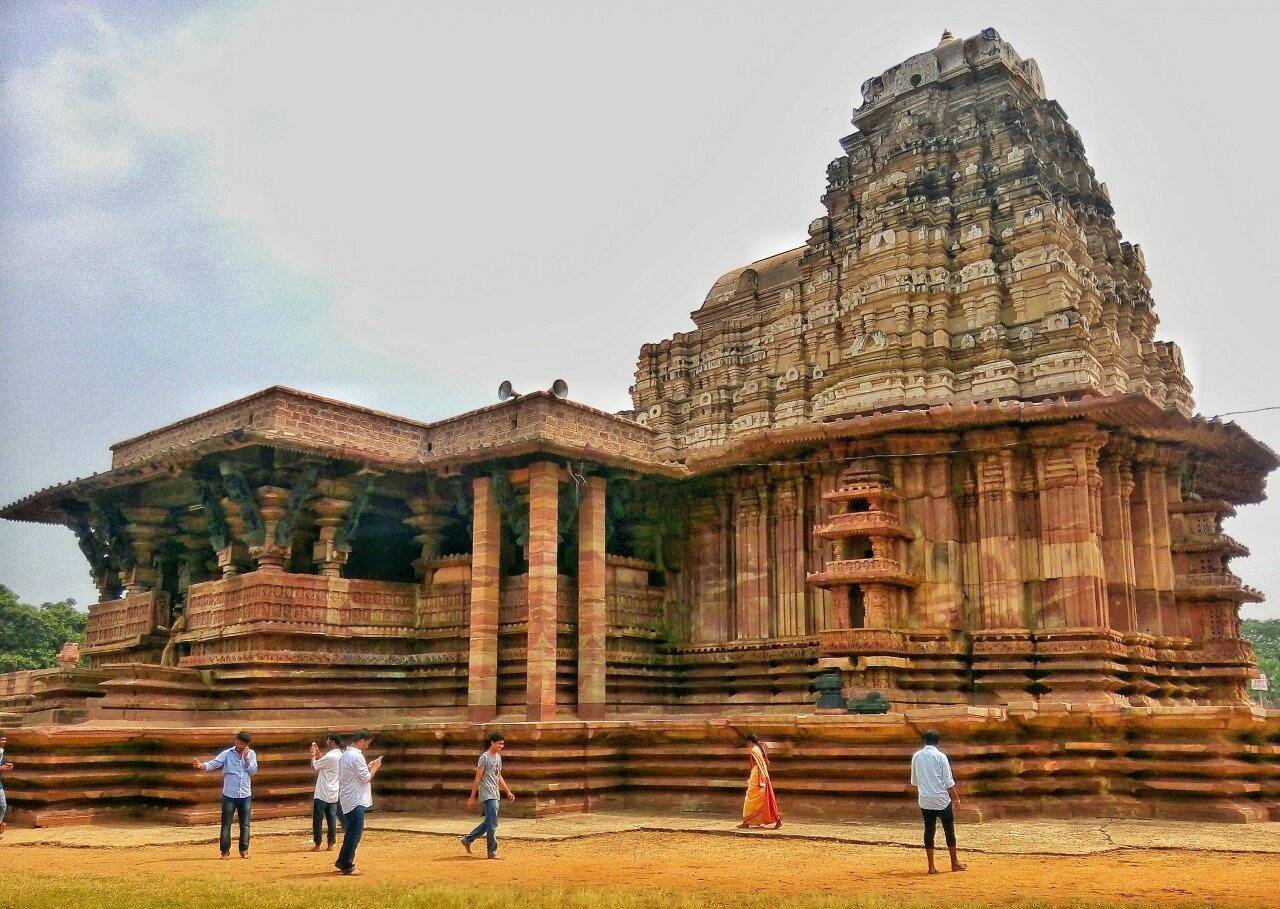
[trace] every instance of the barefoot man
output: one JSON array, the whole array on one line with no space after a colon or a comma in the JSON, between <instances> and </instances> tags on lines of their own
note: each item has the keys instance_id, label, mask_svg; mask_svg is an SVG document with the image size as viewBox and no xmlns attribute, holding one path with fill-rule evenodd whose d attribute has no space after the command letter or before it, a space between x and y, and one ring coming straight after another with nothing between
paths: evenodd
<instances>
[{"instance_id":1,"label":"barefoot man","mask_svg":"<svg viewBox=\"0 0 1280 909\"><path fill-rule=\"evenodd\" d=\"M321 849L323 827L327 822L327 850L333 850L336 837L336 826L339 813L339 765L343 748L340 738L337 733L329 733L324 738L324 752L314 740L310 745L312 767L318 773L313 802L313 852Z\"/></svg>"},{"instance_id":2,"label":"barefoot man","mask_svg":"<svg viewBox=\"0 0 1280 909\"><path fill-rule=\"evenodd\" d=\"M937 747L940 740L938 732L930 730L923 734L924 747L914 754L911 763L911 784L917 788L919 805L924 819L924 843L927 855L928 873L935 874L934 849L936 823L941 820L950 856L952 871L962 871L966 868L958 861L954 824L954 807L959 803L948 759Z\"/></svg>"},{"instance_id":3,"label":"barefoot man","mask_svg":"<svg viewBox=\"0 0 1280 909\"><path fill-rule=\"evenodd\" d=\"M484 810L484 820L470 833L461 839L463 846L469 854L472 843L482 835L486 837L487 858L494 859L498 858L496 836L501 789L512 802L516 798L503 779L501 753L505 746L504 735L494 732L486 738L486 750L481 753L467 804L468 810L474 810L478 794Z\"/></svg>"}]
</instances>

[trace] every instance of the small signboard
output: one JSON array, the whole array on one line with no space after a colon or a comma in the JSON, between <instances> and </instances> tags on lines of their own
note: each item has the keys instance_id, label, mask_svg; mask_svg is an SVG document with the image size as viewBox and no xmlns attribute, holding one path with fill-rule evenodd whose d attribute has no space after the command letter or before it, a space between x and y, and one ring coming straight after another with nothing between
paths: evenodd
<instances>
[{"instance_id":1,"label":"small signboard","mask_svg":"<svg viewBox=\"0 0 1280 909\"><path fill-rule=\"evenodd\" d=\"M1250 678L1250 686L1253 691L1269 691L1269 681L1267 676L1262 674Z\"/></svg>"}]
</instances>

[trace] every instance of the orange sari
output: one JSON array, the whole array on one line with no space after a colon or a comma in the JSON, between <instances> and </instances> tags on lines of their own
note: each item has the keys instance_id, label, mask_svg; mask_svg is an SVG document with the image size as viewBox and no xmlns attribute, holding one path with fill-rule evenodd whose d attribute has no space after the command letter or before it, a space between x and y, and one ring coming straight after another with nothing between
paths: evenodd
<instances>
[{"instance_id":1,"label":"orange sari","mask_svg":"<svg viewBox=\"0 0 1280 909\"><path fill-rule=\"evenodd\" d=\"M743 823L748 826L766 826L774 824L781 820L774 790L770 777L767 760L761 748L753 745L751 751L752 765L743 808Z\"/></svg>"}]
</instances>

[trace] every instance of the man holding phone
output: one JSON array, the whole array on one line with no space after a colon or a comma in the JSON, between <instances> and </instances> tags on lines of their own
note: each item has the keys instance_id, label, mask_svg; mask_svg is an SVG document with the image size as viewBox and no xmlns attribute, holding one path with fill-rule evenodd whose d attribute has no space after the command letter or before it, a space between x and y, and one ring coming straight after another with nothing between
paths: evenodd
<instances>
[{"instance_id":1,"label":"man holding phone","mask_svg":"<svg viewBox=\"0 0 1280 909\"><path fill-rule=\"evenodd\" d=\"M340 873L347 875L358 875L362 873L355 867L355 854L363 833L365 812L372 807L371 782L382 766L383 758L379 757L368 763L363 755L373 740L372 732L360 730L352 734L351 739L339 762L339 803L343 819L343 843L335 864Z\"/></svg>"},{"instance_id":2,"label":"man holding phone","mask_svg":"<svg viewBox=\"0 0 1280 909\"><path fill-rule=\"evenodd\" d=\"M258 765L255 751L250 747L251 737L247 731L240 731L236 735L233 745L223 751L210 761L204 762L195 760L192 767L203 772L222 771L223 783L221 806L221 824L219 844L221 858L226 859L230 856L232 814L237 814L239 821L238 847L241 858L247 858L250 844L251 786L251 777L257 773Z\"/></svg>"}]
</instances>

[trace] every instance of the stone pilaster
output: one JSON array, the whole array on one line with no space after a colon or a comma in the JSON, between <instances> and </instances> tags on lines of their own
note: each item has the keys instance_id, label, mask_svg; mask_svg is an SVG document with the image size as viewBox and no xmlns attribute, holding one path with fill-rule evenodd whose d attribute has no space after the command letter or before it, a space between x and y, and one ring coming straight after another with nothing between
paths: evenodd
<instances>
[{"instance_id":1,"label":"stone pilaster","mask_svg":"<svg viewBox=\"0 0 1280 909\"><path fill-rule=\"evenodd\" d=\"M467 718L474 722L487 722L495 717L497 709L497 670L498 648L497 632L500 592L500 563L501 517L490 477L478 477L473 480L473 530L472 537Z\"/></svg>"},{"instance_id":2,"label":"stone pilaster","mask_svg":"<svg viewBox=\"0 0 1280 909\"><path fill-rule=\"evenodd\" d=\"M1101 465L1102 483L1102 550L1107 582L1107 621L1109 629L1125 634L1134 633L1138 628L1134 595L1135 576L1131 500L1134 484L1131 462L1134 446L1128 439L1113 439L1104 451Z\"/></svg>"},{"instance_id":3,"label":"stone pilaster","mask_svg":"<svg viewBox=\"0 0 1280 909\"><path fill-rule=\"evenodd\" d=\"M529 720L549 720L554 718L556 706L557 594L558 504L559 466L552 462L537 462L529 466L528 611L526 713Z\"/></svg>"},{"instance_id":4,"label":"stone pilaster","mask_svg":"<svg viewBox=\"0 0 1280 909\"><path fill-rule=\"evenodd\" d=\"M736 575L735 620L734 637L738 639L757 639L769 636L769 554L768 537L769 493L763 476L752 472L735 475L734 567Z\"/></svg>"},{"instance_id":5,"label":"stone pilaster","mask_svg":"<svg viewBox=\"0 0 1280 909\"><path fill-rule=\"evenodd\" d=\"M978 450L973 456L977 498L978 540L977 550L981 601L978 618L978 626L985 629L1025 628L1018 542L1014 452L1011 447L1018 439L1015 431L993 430L967 434L964 447Z\"/></svg>"},{"instance_id":6,"label":"stone pilaster","mask_svg":"<svg viewBox=\"0 0 1280 909\"><path fill-rule=\"evenodd\" d=\"M606 706L606 584L605 541L606 482L603 477L591 476L586 479L579 508L578 535L578 716L584 719L598 719L604 717Z\"/></svg>"},{"instance_id":7,"label":"stone pilaster","mask_svg":"<svg viewBox=\"0 0 1280 909\"><path fill-rule=\"evenodd\" d=\"M772 621L776 637L799 636L806 634L806 602L805 555L807 546L804 514L805 506L804 499L805 487L803 475L794 465L786 465L775 471L776 481L773 500L774 524L772 564L775 609Z\"/></svg>"},{"instance_id":8,"label":"stone pilaster","mask_svg":"<svg viewBox=\"0 0 1280 909\"><path fill-rule=\"evenodd\" d=\"M1087 428L1067 426L1038 428L1030 431L1039 495L1040 557L1042 576L1042 610L1036 629L1085 628L1105 628L1106 598L1102 555L1099 543L1101 517L1100 500L1101 480L1097 468L1098 453L1107 436Z\"/></svg>"}]
</instances>

